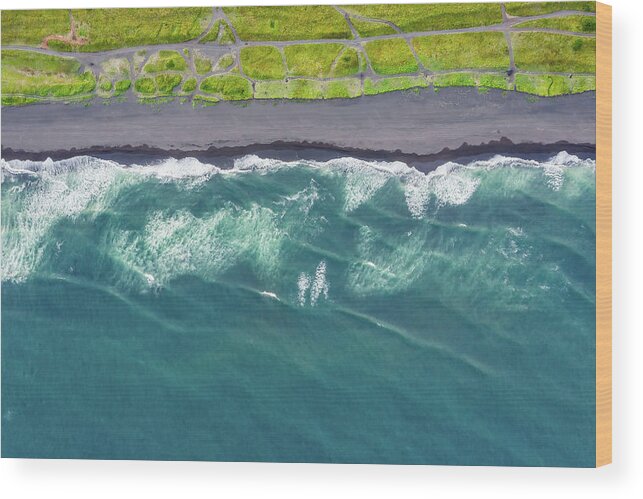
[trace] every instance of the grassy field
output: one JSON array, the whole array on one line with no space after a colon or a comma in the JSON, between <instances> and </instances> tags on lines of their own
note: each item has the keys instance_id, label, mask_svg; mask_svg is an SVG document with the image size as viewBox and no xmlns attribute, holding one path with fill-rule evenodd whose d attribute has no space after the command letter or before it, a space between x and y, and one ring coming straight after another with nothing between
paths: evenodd
<instances>
[{"instance_id":1,"label":"grassy field","mask_svg":"<svg viewBox=\"0 0 643 499\"><path fill-rule=\"evenodd\" d=\"M155 81L158 93L165 95L171 94L175 88L179 86L182 81L182 76L178 74L161 74L155 76Z\"/></svg>"},{"instance_id":2,"label":"grassy field","mask_svg":"<svg viewBox=\"0 0 643 499\"><path fill-rule=\"evenodd\" d=\"M241 49L240 54L241 67L246 75L253 79L262 80L273 80L282 79L286 76L281 53L276 47L268 46L255 46L253 47L245 47Z\"/></svg>"},{"instance_id":3,"label":"grassy field","mask_svg":"<svg viewBox=\"0 0 643 499\"><path fill-rule=\"evenodd\" d=\"M518 24L517 27L524 28L540 28L553 29L585 33L595 33L596 29L596 19L594 16L574 15L564 17L539 19Z\"/></svg>"},{"instance_id":4,"label":"grassy field","mask_svg":"<svg viewBox=\"0 0 643 499\"><path fill-rule=\"evenodd\" d=\"M372 79L368 78L364 80L364 95L374 95L393 91L406 90L414 88L421 88L428 87L428 82L426 78L422 76L402 76L400 77L393 77L381 79L374 81Z\"/></svg>"},{"instance_id":5,"label":"grassy field","mask_svg":"<svg viewBox=\"0 0 643 499\"><path fill-rule=\"evenodd\" d=\"M595 12L595 2L586 2L510 2L505 4L507 13L513 16L529 16L552 13L553 12L567 10L572 11L572 10L584 12Z\"/></svg>"},{"instance_id":6,"label":"grassy field","mask_svg":"<svg viewBox=\"0 0 643 499\"><path fill-rule=\"evenodd\" d=\"M197 8L153 8L131 9L99 9L71 10L77 25L78 35L88 39L88 43L80 46L78 50L89 52L132 46L183 42L198 37L207 26L212 14L212 9L208 7Z\"/></svg>"},{"instance_id":7,"label":"grassy field","mask_svg":"<svg viewBox=\"0 0 643 499\"><path fill-rule=\"evenodd\" d=\"M362 37L369 37L381 35L393 34L397 32L390 26L384 23L379 22L375 22L363 20L353 17L351 17L351 21L358 33Z\"/></svg>"},{"instance_id":8,"label":"grassy field","mask_svg":"<svg viewBox=\"0 0 643 499\"><path fill-rule=\"evenodd\" d=\"M348 39L353 36L343 16L333 8L329 6L283 6L281 7L225 7L224 10L234 26L240 38L246 41L250 40L267 41L320 39Z\"/></svg>"},{"instance_id":9,"label":"grassy field","mask_svg":"<svg viewBox=\"0 0 643 499\"><path fill-rule=\"evenodd\" d=\"M595 39L573 36L543 33L511 33L515 62L518 69L545 72L584 72L591 73L595 72ZM547 56L543 58L543 51Z\"/></svg>"},{"instance_id":10,"label":"grassy field","mask_svg":"<svg viewBox=\"0 0 643 499\"><path fill-rule=\"evenodd\" d=\"M404 73L412 73L418 71L418 66L417 62L405 40L401 39L385 39L369 42L364 45L374 71L379 74L386 75L390 75Z\"/></svg>"},{"instance_id":11,"label":"grassy field","mask_svg":"<svg viewBox=\"0 0 643 499\"><path fill-rule=\"evenodd\" d=\"M507 76L510 65L508 44L503 32L491 31L415 36L409 42L383 21L391 22L405 32L486 26L502 22L500 3L461 4L365 5L343 6L362 39L351 42L352 32L342 13L330 6L246 7L223 8L229 19L217 19L200 42L210 46L188 44L160 49L143 46L195 41L204 33L213 14L211 7L194 8L100 9L71 11L77 36L73 43L61 37L72 37L69 10L2 11L2 44L41 45L46 38L50 50L87 52L137 47L124 53L93 56L60 57L22 50L2 50L2 105L22 105L53 98L76 100L97 95L106 99L124 94L132 89L141 99L193 98L205 103L256 98L322 99L351 97L424 87L473 86L480 88L515 89L537 95L548 96L594 90L595 54L595 36L562 35L537 30L553 29L592 35L596 28L595 16L572 13L594 11L594 2L506 3L509 15L528 16L566 10L573 11L563 17L527 20L515 26L528 32L510 29L517 73ZM368 40L368 36L388 35L382 40ZM247 45L245 41L269 41L259 45ZM235 40L231 25L238 31L240 40ZM325 38L325 43L303 41ZM373 78L367 62L378 76Z\"/></svg>"},{"instance_id":12,"label":"grassy field","mask_svg":"<svg viewBox=\"0 0 643 499\"><path fill-rule=\"evenodd\" d=\"M352 98L362 95L360 79L352 78L326 82L316 80L302 79L294 79L287 82L258 82L255 86L255 92L254 97L258 99L300 99L304 100L317 99Z\"/></svg>"},{"instance_id":13,"label":"grassy field","mask_svg":"<svg viewBox=\"0 0 643 499\"><path fill-rule=\"evenodd\" d=\"M212 60L205 56L199 51L195 50L192 55L195 69L198 74L202 75L211 72L213 65Z\"/></svg>"},{"instance_id":14,"label":"grassy field","mask_svg":"<svg viewBox=\"0 0 643 499\"><path fill-rule=\"evenodd\" d=\"M2 72L1 80L3 96L18 94L25 96L56 97L68 97L92 92L96 86L96 79L90 71L80 74L80 64L75 59L16 50L2 50L1 58Z\"/></svg>"},{"instance_id":15,"label":"grassy field","mask_svg":"<svg viewBox=\"0 0 643 499\"><path fill-rule=\"evenodd\" d=\"M391 4L342 6L347 12L371 18L391 21L402 30L406 32L441 30L489 25L503 22L499 3L478 3L474 4L450 3L436 4Z\"/></svg>"},{"instance_id":16,"label":"grassy field","mask_svg":"<svg viewBox=\"0 0 643 499\"><path fill-rule=\"evenodd\" d=\"M52 34L63 35L69 34L71 27L68 9L60 9L58 10L18 10L14 11L8 10L3 10L1 16L2 45L7 45L11 44L18 45L31 45L36 46L40 45L45 37Z\"/></svg>"},{"instance_id":17,"label":"grassy field","mask_svg":"<svg viewBox=\"0 0 643 499\"><path fill-rule=\"evenodd\" d=\"M540 75L524 75L518 74L516 77L516 88L518 91L541 96L552 96L583 92L591 90L595 90L595 77L585 76Z\"/></svg>"},{"instance_id":18,"label":"grassy field","mask_svg":"<svg viewBox=\"0 0 643 499\"><path fill-rule=\"evenodd\" d=\"M187 69L187 63L181 54L174 50L160 50L159 52L151 56L148 61L143 67L143 71L149 73L153 73L165 71L183 71Z\"/></svg>"},{"instance_id":19,"label":"grassy field","mask_svg":"<svg viewBox=\"0 0 643 499\"><path fill-rule=\"evenodd\" d=\"M508 69L510 64L509 57L509 49L503 34L496 32L488 32L484 33L468 33L449 35L436 35L414 38L413 45L423 65L433 71L469 68Z\"/></svg>"},{"instance_id":20,"label":"grassy field","mask_svg":"<svg viewBox=\"0 0 643 499\"><path fill-rule=\"evenodd\" d=\"M247 80L239 76L233 75L222 75L220 76L210 76L202 81L200 87L200 91L209 94L213 94L218 97L225 100L246 100L252 98L252 86Z\"/></svg>"},{"instance_id":21,"label":"grassy field","mask_svg":"<svg viewBox=\"0 0 643 499\"><path fill-rule=\"evenodd\" d=\"M215 66L215 69L220 71L225 70L229 68L234 64L235 60L234 56L231 54L226 54L222 56L221 56L217 62Z\"/></svg>"},{"instance_id":22,"label":"grassy field","mask_svg":"<svg viewBox=\"0 0 643 499\"><path fill-rule=\"evenodd\" d=\"M288 70L288 74L294 76L329 77L334 62L344 48L344 45L338 43L336 44L308 44L288 46L284 48ZM356 65L354 73L356 73L358 69Z\"/></svg>"}]
</instances>

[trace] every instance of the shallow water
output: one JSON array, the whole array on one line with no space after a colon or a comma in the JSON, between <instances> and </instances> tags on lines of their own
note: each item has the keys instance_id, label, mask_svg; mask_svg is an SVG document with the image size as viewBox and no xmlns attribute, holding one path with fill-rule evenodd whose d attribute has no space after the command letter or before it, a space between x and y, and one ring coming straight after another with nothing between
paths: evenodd
<instances>
[{"instance_id":1,"label":"shallow water","mask_svg":"<svg viewBox=\"0 0 643 499\"><path fill-rule=\"evenodd\" d=\"M594 466L595 254L595 162L563 153L545 161L502 157L466 164L449 163L426 175L401 163L367 162L349 158L320 162L286 162L249 156L237 160L232 171L192 159L170 159L146 165L122 164L90 157L44 162L2 161L2 451L5 456L44 457Z\"/></svg>"}]
</instances>

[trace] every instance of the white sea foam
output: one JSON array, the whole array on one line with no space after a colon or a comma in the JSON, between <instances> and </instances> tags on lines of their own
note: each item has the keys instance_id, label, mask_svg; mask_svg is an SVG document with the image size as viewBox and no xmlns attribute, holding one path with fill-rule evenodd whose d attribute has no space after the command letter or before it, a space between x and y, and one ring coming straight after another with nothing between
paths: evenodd
<instances>
[{"instance_id":1,"label":"white sea foam","mask_svg":"<svg viewBox=\"0 0 643 499\"><path fill-rule=\"evenodd\" d=\"M326 276L326 263L323 259L317 266L313 277L304 272L300 273L297 281L298 295L298 304L303 307L308 303L312 306L316 306L320 298L328 299L329 291L330 286Z\"/></svg>"}]
</instances>

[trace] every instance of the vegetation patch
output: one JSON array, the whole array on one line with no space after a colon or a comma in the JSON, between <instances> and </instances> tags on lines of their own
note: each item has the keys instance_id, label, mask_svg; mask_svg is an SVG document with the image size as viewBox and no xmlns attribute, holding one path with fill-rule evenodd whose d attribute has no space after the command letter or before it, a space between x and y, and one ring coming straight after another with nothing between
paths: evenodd
<instances>
[{"instance_id":1,"label":"vegetation patch","mask_svg":"<svg viewBox=\"0 0 643 499\"><path fill-rule=\"evenodd\" d=\"M91 9L73 10L72 14L76 22L78 35L87 39L87 43L78 47L79 51L90 52L133 46L184 42L198 37L207 26L212 14L212 10L209 6L195 8L157 8Z\"/></svg>"},{"instance_id":2,"label":"vegetation patch","mask_svg":"<svg viewBox=\"0 0 643 499\"><path fill-rule=\"evenodd\" d=\"M149 73L153 73L165 71L183 71L187 69L187 63L181 54L174 50L160 50L157 54L153 55L144 66L143 70Z\"/></svg>"},{"instance_id":3,"label":"vegetation patch","mask_svg":"<svg viewBox=\"0 0 643 499\"><path fill-rule=\"evenodd\" d=\"M92 92L96 86L96 79L90 70L80 74L80 63L75 59L17 50L2 50L1 59L2 72L1 77L3 95L20 94L27 96L67 97Z\"/></svg>"},{"instance_id":4,"label":"vegetation patch","mask_svg":"<svg viewBox=\"0 0 643 499\"><path fill-rule=\"evenodd\" d=\"M368 37L392 34L396 34L396 30L386 23L380 22L369 21L353 17L350 18L351 22L361 37Z\"/></svg>"},{"instance_id":5,"label":"vegetation patch","mask_svg":"<svg viewBox=\"0 0 643 499\"><path fill-rule=\"evenodd\" d=\"M360 64L360 58L357 50L351 47L347 47L338 57L335 62L335 66L331 72L331 76L336 78L354 75L361 71Z\"/></svg>"},{"instance_id":6,"label":"vegetation patch","mask_svg":"<svg viewBox=\"0 0 643 499\"><path fill-rule=\"evenodd\" d=\"M210 76L202 81L200 87L201 91L208 94L213 94L225 100L246 100L252 98L252 87L249 81L240 76L228 74L229 75L222 75Z\"/></svg>"},{"instance_id":7,"label":"vegetation patch","mask_svg":"<svg viewBox=\"0 0 643 499\"><path fill-rule=\"evenodd\" d=\"M217 62L216 66L216 70L220 70L219 71L227 69L233 65L234 63L234 56L231 54L226 54L222 56L221 56Z\"/></svg>"},{"instance_id":8,"label":"vegetation patch","mask_svg":"<svg viewBox=\"0 0 643 499\"><path fill-rule=\"evenodd\" d=\"M182 80L182 76L178 74L161 74L155 76L155 79L157 90L160 94L171 94L176 87L179 86Z\"/></svg>"},{"instance_id":9,"label":"vegetation patch","mask_svg":"<svg viewBox=\"0 0 643 499\"><path fill-rule=\"evenodd\" d=\"M364 95L374 95L387 92L427 87L428 83L426 78L422 76L402 76L400 77L394 77L375 80L368 78L364 80Z\"/></svg>"},{"instance_id":10,"label":"vegetation patch","mask_svg":"<svg viewBox=\"0 0 643 499\"><path fill-rule=\"evenodd\" d=\"M29 45L36 46L41 44L46 36L51 35L68 35L71 29L69 14L67 10L58 9L56 10L3 10L1 17L1 30L2 34L1 39L3 45Z\"/></svg>"},{"instance_id":11,"label":"vegetation patch","mask_svg":"<svg viewBox=\"0 0 643 499\"><path fill-rule=\"evenodd\" d=\"M206 57L198 51L193 51L193 58L195 69L198 74L206 74L212 71L212 61L207 57Z\"/></svg>"},{"instance_id":12,"label":"vegetation patch","mask_svg":"<svg viewBox=\"0 0 643 499\"><path fill-rule=\"evenodd\" d=\"M352 34L343 16L331 6L279 6L277 7L223 7L241 40L270 41L324 39L352 39Z\"/></svg>"},{"instance_id":13,"label":"vegetation patch","mask_svg":"<svg viewBox=\"0 0 643 499\"><path fill-rule=\"evenodd\" d=\"M516 83L516 90L523 92L547 97L595 90L595 77L582 76L544 75L531 75L517 74L515 79Z\"/></svg>"},{"instance_id":14,"label":"vegetation patch","mask_svg":"<svg viewBox=\"0 0 643 499\"><path fill-rule=\"evenodd\" d=\"M128 91L131 86L131 80L127 79L123 79L125 80L120 80L115 83L114 86L114 95L117 96L121 95L126 92Z\"/></svg>"},{"instance_id":15,"label":"vegetation patch","mask_svg":"<svg viewBox=\"0 0 643 499\"><path fill-rule=\"evenodd\" d=\"M508 69L510 64L509 57L509 50L503 33L487 32L485 33L469 33L446 35L435 35L413 38L413 45L423 65L428 69L435 71L444 70L473 68Z\"/></svg>"},{"instance_id":16,"label":"vegetation patch","mask_svg":"<svg viewBox=\"0 0 643 499\"><path fill-rule=\"evenodd\" d=\"M476 77L475 73L462 72L464 73L453 73L434 75L432 79L433 86L437 88L456 86L477 86Z\"/></svg>"},{"instance_id":17,"label":"vegetation patch","mask_svg":"<svg viewBox=\"0 0 643 499\"><path fill-rule=\"evenodd\" d=\"M17 96L7 95L3 95L1 100L2 106L20 106L39 102L41 99L31 97Z\"/></svg>"},{"instance_id":18,"label":"vegetation patch","mask_svg":"<svg viewBox=\"0 0 643 499\"><path fill-rule=\"evenodd\" d=\"M284 50L289 75L298 76L325 77L330 76L332 67L334 62L344 47L344 45L337 43L327 44L307 44L286 46Z\"/></svg>"},{"instance_id":19,"label":"vegetation patch","mask_svg":"<svg viewBox=\"0 0 643 499\"><path fill-rule=\"evenodd\" d=\"M294 79L287 81L275 81L257 82L255 86L255 98L260 99L302 99L306 100L313 99L352 98L362 95L360 79L350 78L333 81L323 81L308 79Z\"/></svg>"},{"instance_id":20,"label":"vegetation patch","mask_svg":"<svg viewBox=\"0 0 643 499\"><path fill-rule=\"evenodd\" d=\"M404 73L412 73L418 71L418 66L415 58L405 40L401 39L383 39L369 42L364 45L374 71L379 74L390 75Z\"/></svg>"},{"instance_id":21,"label":"vegetation patch","mask_svg":"<svg viewBox=\"0 0 643 499\"><path fill-rule=\"evenodd\" d=\"M435 3L433 4L385 4L344 6L343 9L350 13L372 18L386 20L393 23L403 31L408 32L441 30L490 25L502 22L502 13L499 3L451 3L441 4Z\"/></svg>"},{"instance_id":22,"label":"vegetation patch","mask_svg":"<svg viewBox=\"0 0 643 499\"><path fill-rule=\"evenodd\" d=\"M579 2L510 2L506 4L506 9L507 13L513 16L531 16L551 13L561 11L570 11L595 12L595 2L583 1Z\"/></svg>"},{"instance_id":23,"label":"vegetation patch","mask_svg":"<svg viewBox=\"0 0 643 499\"><path fill-rule=\"evenodd\" d=\"M127 58L111 58L101 62L100 66L103 73L109 77L114 79L121 78L128 78L130 71L130 64Z\"/></svg>"},{"instance_id":24,"label":"vegetation patch","mask_svg":"<svg viewBox=\"0 0 643 499\"><path fill-rule=\"evenodd\" d=\"M285 75L282 56L280 52L276 47L268 46L254 46L241 48L240 55L241 66L245 74L251 78L259 80L270 80L283 79Z\"/></svg>"},{"instance_id":25,"label":"vegetation patch","mask_svg":"<svg viewBox=\"0 0 643 499\"><path fill-rule=\"evenodd\" d=\"M196 78L188 78L184 83L181 90L182 93L191 93L195 90L196 90L197 83Z\"/></svg>"},{"instance_id":26,"label":"vegetation patch","mask_svg":"<svg viewBox=\"0 0 643 499\"><path fill-rule=\"evenodd\" d=\"M594 16L578 15L572 15L570 16L539 19L518 24L515 26L522 28L539 28L552 29L575 32L591 33L595 33L596 29L596 19Z\"/></svg>"},{"instance_id":27,"label":"vegetation patch","mask_svg":"<svg viewBox=\"0 0 643 499\"><path fill-rule=\"evenodd\" d=\"M145 94L156 94L156 85L154 79L149 77L144 77L136 80L135 83L135 89L138 93Z\"/></svg>"},{"instance_id":28,"label":"vegetation patch","mask_svg":"<svg viewBox=\"0 0 643 499\"><path fill-rule=\"evenodd\" d=\"M511 89L511 86L506 75L502 75L486 73L478 74L478 86L486 88L495 88L505 90Z\"/></svg>"},{"instance_id":29,"label":"vegetation patch","mask_svg":"<svg viewBox=\"0 0 643 499\"><path fill-rule=\"evenodd\" d=\"M545 72L567 72L571 73L580 72L595 73L595 48L596 40L592 38L546 33L511 33L515 61L517 68L525 70Z\"/></svg>"},{"instance_id":30,"label":"vegetation patch","mask_svg":"<svg viewBox=\"0 0 643 499\"><path fill-rule=\"evenodd\" d=\"M200 41L200 43L217 43L221 45L225 45L234 43L235 39L232 31L228 24L222 19L218 19L214 24L209 32Z\"/></svg>"},{"instance_id":31,"label":"vegetation patch","mask_svg":"<svg viewBox=\"0 0 643 499\"><path fill-rule=\"evenodd\" d=\"M113 82L104 76L102 74L99 78L98 87L101 91L105 93L109 93L112 89L112 83Z\"/></svg>"}]
</instances>

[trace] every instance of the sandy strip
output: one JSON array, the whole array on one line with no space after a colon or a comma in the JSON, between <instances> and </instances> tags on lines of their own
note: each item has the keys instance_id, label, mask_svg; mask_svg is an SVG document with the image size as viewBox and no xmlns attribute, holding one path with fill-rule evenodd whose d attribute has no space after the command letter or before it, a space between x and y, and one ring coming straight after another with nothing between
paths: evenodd
<instances>
[{"instance_id":1,"label":"sandy strip","mask_svg":"<svg viewBox=\"0 0 643 499\"><path fill-rule=\"evenodd\" d=\"M399 92L367 97L321 101L253 101L241 103L224 102L204 108L176 102L156 106L142 105L132 101L104 105L97 103L90 106L54 104L2 108L2 157L70 156L80 151L115 150L173 151L186 153L227 151L231 154L247 147L263 149L294 148L348 151L373 156L423 157L428 160L457 151L471 154L520 150L536 152L557 148L593 151L595 140L595 92L552 98L536 98L515 92L491 91L484 95L471 88L452 88L439 91Z\"/></svg>"}]
</instances>

